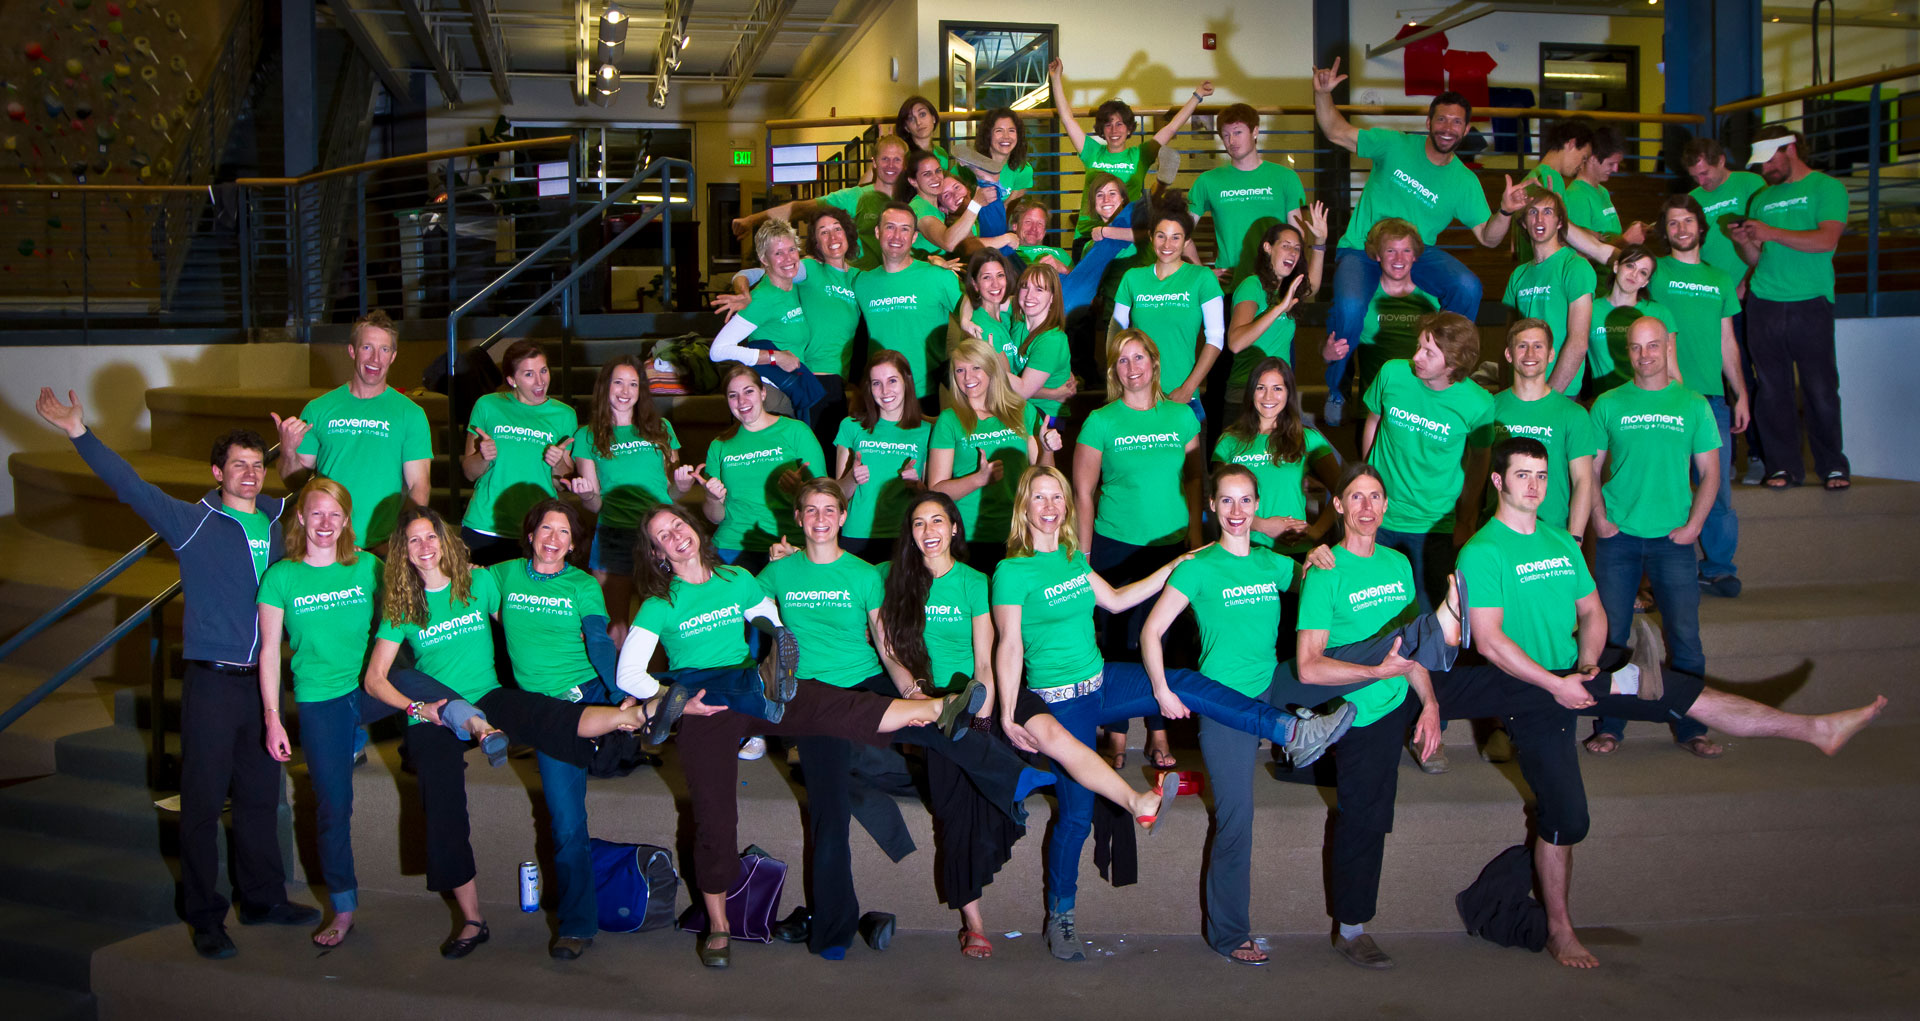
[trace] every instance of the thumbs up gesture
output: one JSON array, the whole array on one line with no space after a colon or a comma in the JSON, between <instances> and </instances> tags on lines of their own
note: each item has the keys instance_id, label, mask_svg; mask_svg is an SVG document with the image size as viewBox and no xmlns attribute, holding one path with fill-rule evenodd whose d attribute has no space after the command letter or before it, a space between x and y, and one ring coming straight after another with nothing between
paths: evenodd
<instances>
[{"instance_id":1,"label":"thumbs up gesture","mask_svg":"<svg viewBox=\"0 0 1920 1021\"><path fill-rule=\"evenodd\" d=\"M544 453L544 460L550 467L557 466L569 458L569 451L573 438L569 436L556 443L547 447Z\"/></svg>"},{"instance_id":2,"label":"thumbs up gesture","mask_svg":"<svg viewBox=\"0 0 1920 1021\"><path fill-rule=\"evenodd\" d=\"M1001 481L1004 477L1004 466L1002 462L990 458L988 451L981 447L978 451L978 473L985 473L985 481L982 486Z\"/></svg>"},{"instance_id":3,"label":"thumbs up gesture","mask_svg":"<svg viewBox=\"0 0 1920 1021\"><path fill-rule=\"evenodd\" d=\"M918 481L921 477L914 458L908 458L898 473L901 479L909 481Z\"/></svg>"},{"instance_id":4,"label":"thumbs up gesture","mask_svg":"<svg viewBox=\"0 0 1920 1021\"><path fill-rule=\"evenodd\" d=\"M870 479L870 469L863 463L859 451L854 451L851 456L849 467L849 473L855 484L864 484Z\"/></svg>"},{"instance_id":5,"label":"thumbs up gesture","mask_svg":"<svg viewBox=\"0 0 1920 1021\"><path fill-rule=\"evenodd\" d=\"M693 480L703 485L709 497L716 500L725 501L727 494L727 487L720 481L706 475L706 464L703 462L692 469L692 476Z\"/></svg>"},{"instance_id":6,"label":"thumbs up gesture","mask_svg":"<svg viewBox=\"0 0 1920 1021\"><path fill-rule=\"evenodd\" d=\"M498 454L497 445L486 431L476 428L471 431L477 438L476 450L484 460L491 462L495 460Z\"/></svg>"}]
</instances>

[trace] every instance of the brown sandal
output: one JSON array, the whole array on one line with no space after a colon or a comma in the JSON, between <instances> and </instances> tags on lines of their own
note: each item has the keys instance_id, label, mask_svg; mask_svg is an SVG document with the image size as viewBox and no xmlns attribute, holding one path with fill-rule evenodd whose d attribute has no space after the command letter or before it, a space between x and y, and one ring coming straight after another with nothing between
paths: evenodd
<instances>
[{"instance_id":1,"label":"brown sandal","mask_svg":"<svg viewBox=\"0 0 1920 1021\"><path fill-rule=\"evenodd\" d=\"M1619 739L1613 735L1605 733L1598 733L1589 737L1583 742L1583 746L1588 753L1599 755L1608 755L1614 753L1619 748Z\"/></svg>"},{"instance_id":2,"label":"brown sandal","mask_svg":"<svg viewBox=\"0 0 1920 1021\"><path fill-rule=\"evenodd\" d=\"M1725 753L1725 748L1707 736L1701 735L1690 739L1682 743L1682 747L1694 755L1704 759L1715 759L1720 757Z\"/></svg>"}]
</instances>

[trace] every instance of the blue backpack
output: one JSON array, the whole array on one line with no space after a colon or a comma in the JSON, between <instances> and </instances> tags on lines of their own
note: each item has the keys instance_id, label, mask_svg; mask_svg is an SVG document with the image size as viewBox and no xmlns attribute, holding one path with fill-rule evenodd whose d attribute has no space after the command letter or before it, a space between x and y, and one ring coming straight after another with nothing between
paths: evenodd
<instances>
[{"instance_id":1,"label":"blue backpack","mask_svg":"<svg viewBox=\"0 0 1920 1021\"><path fill-rule=\"evenodd\" d=\"M654 845L619 843L590 838L590 853L595 881L599 929L610 932L633 932L654 929L672 924L676 916L677 893L680 882L670 851Z\"/></svg>"}]
</instances>

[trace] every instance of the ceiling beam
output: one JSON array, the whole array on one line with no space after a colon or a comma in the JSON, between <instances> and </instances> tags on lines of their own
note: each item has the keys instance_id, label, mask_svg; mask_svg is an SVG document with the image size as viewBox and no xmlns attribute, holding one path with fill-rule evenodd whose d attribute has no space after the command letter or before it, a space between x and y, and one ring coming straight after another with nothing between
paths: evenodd
<instances>
[{"instance_id":1,"label":"ceiling beam","mask_svg":"<svg viewBox=\"0 0 1920 1021\"><path fill-rule=\"evenodd\" d=\"M1021 58L1045 43L1050 37L1045 33L1037 33L1034 38L1019 48L1005 60L994 67L984 75L977 78L976 86L994 81L999 75L1008 70Z\"/></svg>"},{"instance_id":2,"label":"ceiling beam","mask_svg":"<svg viewBox=\"0 0 1920 1021\"><path fill-rule=\"evenodd\" d=\"M493 91L503 104L513 102L508 79L508 63L500 30L489 8L489 0L463 0L471 18L470 27L480 56L491 78Z\"/></svg>"},{"instance_id":3,"label":"ceiling beam","mask_svg":"<svg viewBox=\"0 0 1920 1021\"><path fill-rule=\"evenodd\" d=\"M738 39L722 66L722 70L729 80L723 94L723 105L731 107L749 82L795 4L795 0L757 0L747 18L751 22L759 22L758 27Z\"/></svg>"},{"instance_id":4,"label":"ceiling beam","mask_svg":"<svg viewBox=\"0 0 1920 1021\"><path fill-rule=\"evenodd\" d=\"M346 34L378 77L397 105L406 106L410 104L410 94L407 84L377 44L360 12L356 11L347 0L328 0L328 5L336 23Z\"/></svg>"},{"instance_id":5,"label":"ceiling beam","mask_svg":"<svg viewBox=\"0 0 1920 1021\"><path fill-rule=\"evenodd\" d=\"M417 0L399 0L402 13L407 23L410 34L424 54L443 92L451 104L461 103L458 81L448 64L431 29L428 25Z\"/></svg>"}]
</instances>

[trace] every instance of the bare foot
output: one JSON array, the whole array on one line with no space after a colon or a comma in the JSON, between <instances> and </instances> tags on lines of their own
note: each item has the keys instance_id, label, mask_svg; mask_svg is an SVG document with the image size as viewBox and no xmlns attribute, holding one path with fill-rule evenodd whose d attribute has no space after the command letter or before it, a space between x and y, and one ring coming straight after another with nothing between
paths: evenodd
<instances>
[{"instance_id":1,"label":"bare foot","mask_svg":"<svg viewBox=\"0 0 1920 1021\"><path fill-rule=\"evenodd\" d=\"M331 922L312 938L313 943L317 946L330 948L340 945L353 927L354 911L349 911L337 912Z\"/></svg>"},{"instance_id":2,"label":"bare foot","mask_svg":"<svg viewBox=\"0 0 1920 1021\"><path fill-rule=\"evenodd\" d=\"M1812 743L1830 757L1836 755L1852 737L1871 722L1884 710L1888 700L1882 694L1869 704L1852 710L1822 715L1814 718L1815 734Z\"/></svg>"},{"instance_id":3,"label":"bare foot","mask_svg":"<svg viewBox=\"0 0 1920 1021\"><path fill-rule=\"evenodd\" d=\"M1599 967L1599 962L1579 941L1576 935L1571 931L1550 933L1546 948L1558 963L1564 966L1581 969L1590 969Z\"/></svg>"},{"instance_id":4,"label":"bare foot","mask_svg":"<svg viewBox=\"0 0 1920 1021\"><path fill-rule=\"evenodd\" d=\"M1458 647L1461 641L1462 625L1457 574L1450 574L1448 596L1442 608L1447 612L1436 614L1436 618L1440 623L1444 640L1448 646Z\"/></svg>"}]
</instances>

